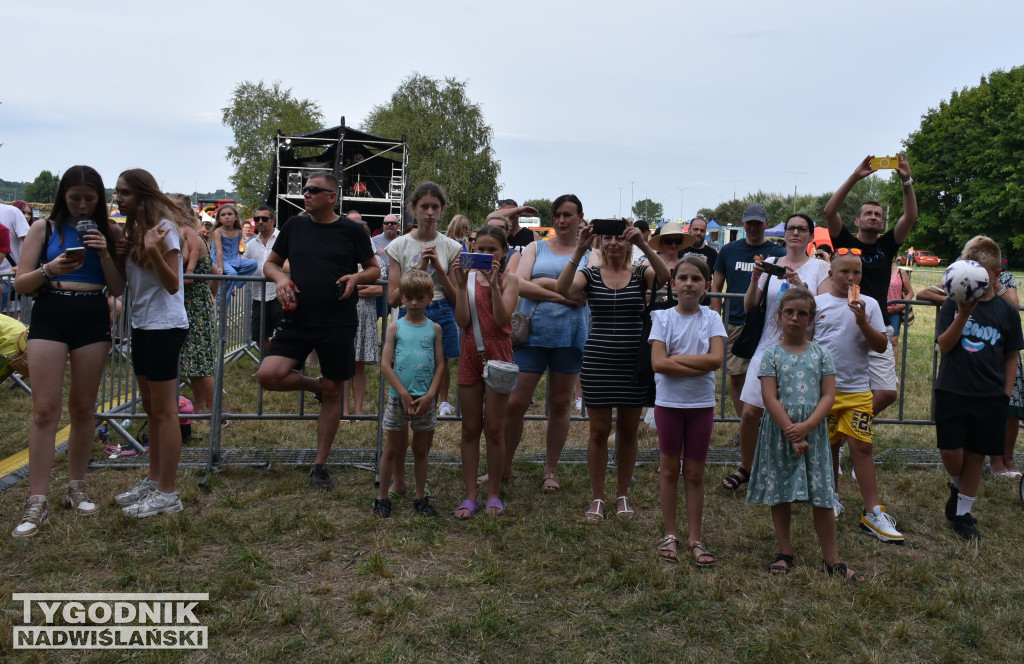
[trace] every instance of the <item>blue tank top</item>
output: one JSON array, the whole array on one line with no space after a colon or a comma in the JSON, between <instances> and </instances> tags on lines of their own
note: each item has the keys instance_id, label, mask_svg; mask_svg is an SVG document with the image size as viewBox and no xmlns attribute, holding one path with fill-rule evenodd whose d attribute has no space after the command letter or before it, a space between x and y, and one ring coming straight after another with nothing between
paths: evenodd
<instances>
[{"instance_id":1,"label":"blue tank top","mask_svg":"<svg viewBox=\"0 0 1024 664\"><path fill-rule=\"evenodd\" d=\"M69 274L59 276L55 281L100 284L106 284L98 252L91 248L86 247L86 257L83 265ZM75 224L66 221L62 227L63 239L62 243L61 233L54 230L46 247L46 262L56 260L66 249L85 246L79 241ZM50 223L45 221L41 223Z\"/></svg>"},{"instance_id":2,"label":"blue tank top","mask_svg":"<svg viewBox=\"0 0 1024 664\"><path fill-rule=\"evenodd\" d=\"M406 318L398 319L394 353L394 372L409 394L415 398L425 395L429 391L435 368L434 340L435 336L434 323L428 319L419 325L412 325ZM399 394L389 385L390 398L398 398Z\"/></svg>"},{"instance_id":3,"label":"blue tank top","mask_svg":"<svg viewBox=\"0 0 1024 664\"><path fill-rule=\"evenodd\" d=\"M520 301L520 310L528 314L532 313L529 339L526 346L546 348L557 348L572 347L582 352L587 339L589 322L589 306L573 307L553 302L537 302L524 297ZM537 254L530 278L540 278L544 277L557 279L572 255L557 255L550 251L546 241L535 242ZM586 266L589 251L580 262L581 266Z\"/></svg>"}]
</instances>

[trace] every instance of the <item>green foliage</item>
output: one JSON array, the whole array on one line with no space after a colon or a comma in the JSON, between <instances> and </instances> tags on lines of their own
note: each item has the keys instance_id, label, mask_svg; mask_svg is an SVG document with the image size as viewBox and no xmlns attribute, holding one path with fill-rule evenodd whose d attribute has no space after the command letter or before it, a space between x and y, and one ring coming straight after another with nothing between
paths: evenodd
<instances>
[{"instance_id":1,"label":"green foliage","mask_svg":"<svg viewBox=\"0 0 1024 664\"><path fill-rule=\"evenodd\" d=\"M551 199L532 199L524 202L523 205L532 206L538 210L538 215L541 220L542 226L551 226L552 210L551 211L552 203Z\"/></svg>"},{"instance_id":2,"label":"green foliage","mask_svg":"<svg viewBox=\"0 0 1024 664\"><path fill-rule=\"evenodd\" d=\"M997 71L982 79L977 87L953 91L948 102L944 101L923 116L920 128L904 140L913 174L921 216L909 241L915 245L933 250L942 255L955 255L969 238L979 233L989 235L1006 249L1024 249L1024 67L1016 67L1007 72Z\"/></svg>"},{"instance_id":3,"label":"green foliage","mask_svg":"<svg viewBox=\"0 0 1024 664\"><path fill-rule=\"evenodd\" d=\"M35 179L33 182L25 186L24 191L25 200L34 203L53 203L59 184L59 177L47 170L43 170Z\"/></svg>"},{"instance_id":4,"label":"green foliage","mask_svg":"<svg viewBox=\"0 0 1024 664\"><path fill-rule=\"evenodd\" d=\"M747 204L741 199L733 199L719 204L712 213L710 218L714 220L719 224L723 226L741 226L742 213Z\"/></svg>"},{"instance_id":5,"label":"green foliage","mask_svg":"<svg viewBox=\"0 0 1024 664\"><path fill-rule=\"evenodd\" d=\"M9 202L15 200L24 199L24 190L28 183L8 181L0 179L0 200Z\"/></svg>"},{"instance_id":6,"label":"green foliage","mask_svg":"<svg viewBox=\"0 0 1024 664\"><path fill-rule=\"evenodd\" d=\"M636 201L632 208L633 217L637 219L643 219L651 222L659 218L663 217L663 208L662 204L647 198Z\"/></svg>"},{"instance_id":7,"label":"green foliage","mask_svg":"<svg viewBox=\"0 0 1024 664\"><path fill-rule=\"evenodd\" d=\"M362 126L365 131L379 136L398 137L405 135L409 151L409 179L412 186L430 180L442 185L447 192L449 200L442 226L455 214L464 214L477 226L491 210L498 196L498 177L501 169L492 147L493 129L486 122L480 105L472 102L466 95L467 82L445 77L443 81L414 72L400 84L387 103L373 107Z\"/></svg>"},{"instance_id":8,"label":"green foliage","mask_svg":"<svg viewBox=\"0 0 1024 664\"><path fill-rule=\"evenodd\" d=\"M240 199L248 210L263 203L264 192L274 153L274 138L279 130L286 134L308 133L323 128L323 113L318 103L308 99L295 99L290 88L284 89L279 81L268 86L262 80L257 83L245 81L237 85L227 106L222 109L222 123L233 130L235 143L227 149L228 159L235 169L230 179Z\"/></svg>"}]
</instances>

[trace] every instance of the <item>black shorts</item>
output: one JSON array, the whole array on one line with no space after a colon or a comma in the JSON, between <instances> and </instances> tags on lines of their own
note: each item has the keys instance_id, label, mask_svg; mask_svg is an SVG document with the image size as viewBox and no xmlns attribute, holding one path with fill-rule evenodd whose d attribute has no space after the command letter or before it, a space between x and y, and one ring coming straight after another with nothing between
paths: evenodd
<instances>
[{"instance_id":1,"label":"black shorts","mask_svg":"<svg viewBox=\"0 0 1024 664\"><path fill-rule=\"evenodd\" d=\"M141 376L152 382L157 382L177 379L180 352L187 336L187 328L151 330L132 328L131 347L133 369L136 376Z\"/></svg>"},{"instance_id":2,"label":"black shorts","mask_svg":"<svg viewBox=\"0 0 1024 664\"><path fill-rule=\"evenodd\" d=\"M271 342L268 355L287 357L296 360L300 365L314 349L318 354L322 375L329 380L339 382L351 379L355 371L355 352L354 343L356 331L356 326L308 328L284 328L277 332Z\"/></svg>"},{"instance_id":3,"label":"black shorts","mask_svg":"<svg viewBox=\"0 0 1024 664\"><path fill-rule=\"evenodd\" d=\"M40 293L33 306L28 338L53 341L65 344L72 350L96 343L111 343L111 330L110 312L107 299L103 291L91 291L78 294L73 291L61 291L47 290Z\"/></svg>"},{"instance_id":4,"label":"black shorts","mask_svg":"<svg viewBox=\"0 0 1024 664\"><path fill-rule=\"evenodd\" d=\"M282 313L282 308L280 302L276 299L263 302L259 300L252 300L251 333L251 339L257 342L260 338L261 312L264 322L264 334L266 339L272 338L275 330L280 324Z\"/></svg>"},{"instance_id":5,"label":"black shorts","mask_svg":"<svg viewBox=\"0 0 1024 664\"><path fill-rule=\"evenodd\" d=\"M975 397L960 395L936 389L934 395L937 447L941 450L954 450L963 449L976 454L1002 456L1005 451L1005 434L1009 397L1004 395L993 397Z\"/></svg>"}]
</instances>

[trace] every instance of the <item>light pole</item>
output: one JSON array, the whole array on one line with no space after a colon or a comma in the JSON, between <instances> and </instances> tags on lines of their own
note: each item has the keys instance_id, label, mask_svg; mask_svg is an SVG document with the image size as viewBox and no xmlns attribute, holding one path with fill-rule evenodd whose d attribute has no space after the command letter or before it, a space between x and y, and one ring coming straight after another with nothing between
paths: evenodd
<instances>
[{"instance_id":1,"label":"light pole","mask_svg":"<svg viewBox=\"0 0 1024 664\"><path fill-rule=\"evenodd\" d=\"M632 218L633 213L632 213L634 202L634 189L635 181L630 181L631 187L631 191L630 214L630 218Z\"/></svg>"},{"instance_id":2,"label":"light pole","mask_svg":"<svg viewBox=\"0 0 1024 664\"><path fill-rule=\"evenodd\" d=\"M677 187L679 190L681 195L680 198L680 224L684 223L683 222L684 207L683 204L684 193L686 189L691 187Z\"/></svg>"},{"instance_id":3,"label":"light pole","mask_svg":"<svg viewBox=\"0 0 1024 664\"><path fill-rule=\"evenodd\" d=\"M724 182L731 183L734 185L733 190L733 200L736 200L736 185L737 183L741 183L744 181L736 180L728 180Z\"/></svg>"},{"instance_id":4,"label":"light pole","mask_svg":"<svg viewBox=\"0 0 1024 664\"><path fill-rule=\"evenodd\" d=\"M621 213L622 191L623 187L622 186L618 186L619 194L619 211L618 215L620 219L622 217Z\"/></svg>"},{"instance_id":5,"label":"light pole","mask_svg":"<svg viewBox=\"0 0 1024 664\"><path fill-rule=\"evenodd\" d=\"M797 205L797 190L798 176L801 174L808 174L805 172L794 172L790 171L784 173L790 174L794 174L795 178L794 183L794 190L793 211L795 214Z\"/></svg>"}]
</instances>

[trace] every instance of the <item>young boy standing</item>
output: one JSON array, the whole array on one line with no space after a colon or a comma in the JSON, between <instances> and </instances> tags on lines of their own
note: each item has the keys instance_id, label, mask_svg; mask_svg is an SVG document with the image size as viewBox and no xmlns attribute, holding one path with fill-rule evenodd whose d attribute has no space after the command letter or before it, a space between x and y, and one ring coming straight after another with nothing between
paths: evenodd
<instances>
[{"instance_id":1,"label":"young boy standing","mask_svg":"<svg viewBox=\"0 0 1024 664\"><path fill-rule=\"evenodd\" d=\"M384 413L382 425L386 435L380 465L380 496L374 503L374 514L385 518L391 516L392 504L388 494L394 472L404 462L408 445L408 428L410 424L413 431L412 447L414 459L415 496L413 506L416 512L425 516L437 516L438 512L430 503L425 491L428 457L436 424L434 402L437 395L444 363L441 327L427 318L425 312L433 297L433 280L425 271L411 270L401 276L400 290L406 315L388 326L381 361L381 373L389 385L389 400Z\"/></svg>"},{"instance_id":2,"label":"young boy standing","mask_svg":"<svg viewBox=\"0 0 1024 664\"><path fill-rule=\"evenodd\" d=\"M938 312L937 341L942 357L934 392L934 401L937 442L945 469L950 475L950 496L946 503L945 514L955 532L965 540L981 538L971 513L980 483L984 456L1003 454L1005 447L1005 423L1008 405L1016 374L1016 357L1024 343L1019 312L1006 300L994 294L1000 270L1001 252L997 243L985 236L976 236L965 245L962 258L979 262L989 273L989 288L979 300L961 304L948 297Z\"/></svg>"},{"instance_id":3,"label":"young boy standing","mask_svg":"<svg viewBox=\"0 0 1024 664\"><path fill-rule=\"evenodd\" d=\"M868 371L869 351L883 352L888 343L880 308L872 297L858 294L863 271L859 249L837 249L831 265L832 288L829 292L816 297L817 311L814 340L830 351L836 370L836 399L827 419L831 444L835 486L838 490L839 451L844 440L848 441L854 470L864 503L864 511L860 521L860 529L882 541L903 544L904 536L895 527L895 522L879 502L872 446L873 410ZM838 494L834 494L834 513L837 520L844 509Z\"/></svg>"}]
</instances>

